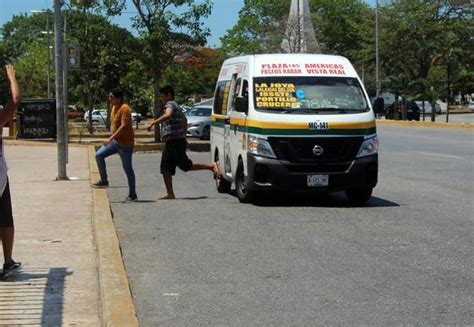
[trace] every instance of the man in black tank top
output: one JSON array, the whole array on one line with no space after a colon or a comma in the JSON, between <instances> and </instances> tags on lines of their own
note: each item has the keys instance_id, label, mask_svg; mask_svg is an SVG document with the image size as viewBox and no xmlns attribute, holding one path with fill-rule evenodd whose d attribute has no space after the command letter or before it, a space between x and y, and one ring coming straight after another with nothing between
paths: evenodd
<instances>
[{"instance_id":1,"label":"man in black tank top","mask_svg":"<svg viewBox=\"0 0 474 327\"><path fill-rule=\"evenodd\" d=\"M9 273L19 270L21 267L21 263L13 260L12 256L14 240L14 225L10 192L7 173L7 168L3 150L3 142L2 135L3 127L7 122L11 120L16 110L20 103L20 93L18 83L16 79L16 72L13 66L7 64L6 68L6 72L9 84L10 84L11 98L4 108L0 112L0 236L2 243L4 261L2 274L3 273L4 278Z\"/></svg>"},{"instance_id":2,"label":"man in black tank top","mask_svg":"<svg viewBox=\"0 0 474 327\"><path fill-rule=\"evenodd\" d=\"M165 146L162 155L160 171L163 177L167 192L166 194L158 198L158 200L165 199L175 199L172 182L172 176L174 176L177 167L186 172L192 170L209 170L213 172L215 176L220 177L220 172L218 166L215 162L211 163L193 163L186 154L187 142L186 138L187 124L187 119L179 106L174 100L175 93L173 87L166 86L160 89L161 98L160 100L161 104L164 108L164 114L160 117L148 125L147 128L150 132L154 125L162 124L163 130L163 139Z\"/></svg>"}]
</instances>

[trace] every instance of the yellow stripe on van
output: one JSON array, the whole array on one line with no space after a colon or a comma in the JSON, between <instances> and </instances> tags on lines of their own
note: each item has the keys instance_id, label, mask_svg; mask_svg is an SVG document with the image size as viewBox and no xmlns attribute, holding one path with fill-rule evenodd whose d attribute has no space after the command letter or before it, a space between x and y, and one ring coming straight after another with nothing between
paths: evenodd
<instances>
[{"instance_id":1,"label":"yellow stripe on van","mask_svg":"<svg viewBox=\"0 0 474 327\"><path fill-rule=\"evenodd\" d=\"M268 122L251 120L247 120L246 125L249 127L261 128L266 129L308 129L308 122ZM329 129L367 129L375 127L375 121L370 121L368 122L329 122ZM230 125L244 125L245 123L245 119L235 118L230 118Z\"/></svg>"}]
</instances>

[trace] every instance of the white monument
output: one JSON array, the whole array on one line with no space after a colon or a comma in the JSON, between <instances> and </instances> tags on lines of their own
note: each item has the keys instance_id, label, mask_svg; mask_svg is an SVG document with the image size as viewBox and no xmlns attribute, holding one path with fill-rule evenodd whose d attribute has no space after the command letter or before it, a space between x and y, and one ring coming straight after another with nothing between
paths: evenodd
<instances>
[{"instance_id":1,"label":"white monument","mask_svg":"<svg viewBox=\"0 0 474 327\"><path fill-rule=\"evenodd\" d=\"M321 53L321 48L316 39L315 32L312 22L308 0L292 0L290 10L285 36L281 45L282 51L288 53Z\"/></svg>"}]
</instances>

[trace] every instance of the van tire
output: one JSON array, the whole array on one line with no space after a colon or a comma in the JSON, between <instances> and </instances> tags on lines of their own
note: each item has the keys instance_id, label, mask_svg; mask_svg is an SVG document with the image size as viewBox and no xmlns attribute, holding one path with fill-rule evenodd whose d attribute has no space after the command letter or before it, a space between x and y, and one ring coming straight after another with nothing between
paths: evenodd
<instances>
[{"instance_id":1,"label":"van tire","mask_svg":"<svg viewBox=\"0 0 474 327\"><path fill-rule=\"evenodd\" d=\"M373 188L368 188L370 189L352 189L345 191L346 195L348 198L351 204L355 205L359 205L364 204L369 201L370 197L371 199Z\"/></svg>"},{"instance_id":2,"label":"van tire","mask_svg":"<svg viewBox=\"0 0 474 327\"><path fill-rule=\"evenodd\" d=\"M249 203L253 201L255 196L255 192L247 189L247 179L245 176L242 160L241 162L240 160L237 168L235 181L236 187L236 193L238 198L241 203Z\"/></svg>"},{"instance_id":3,"label":"van tire","mask_svg":"<svg viewBox=\"0 0 474 327\"><path fill-rule=\"evenodd\" d=\"M222 176L219 178L217 178L215 179L216 183L216 188L219 194L220 193L229 193L231 189L232 183L228 181ZM217 151L216 149L215 157L215 161L220 168L219 161L219 156Z\"/></svg>"}]
</instances>

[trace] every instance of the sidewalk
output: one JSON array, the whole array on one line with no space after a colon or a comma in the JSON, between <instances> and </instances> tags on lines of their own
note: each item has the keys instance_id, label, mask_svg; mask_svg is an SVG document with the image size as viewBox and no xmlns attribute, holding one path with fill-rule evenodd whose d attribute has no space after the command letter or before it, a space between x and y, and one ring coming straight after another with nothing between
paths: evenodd
<instances>
[{"instance_id":1,"label":"sidewalk","mask_svg":"<svg viewBox=\"0 0 474 327\"><path fill-rule=\"evenodd\" d=\"M99 287L97 257L92 221L93 211L93 199L90 184L88 149L83 147L69 147L68 177L78 177L72 181L53 181L57 175L57 150L54 144L50 146L6 146L5 151L8 164L16 231L14 251L14 258L24 264L22 272L12 277L7 281L0 281L0 325L26 325L59 326L64 325L101 326L101 309Z\"/></svg>"}]
</instances>

